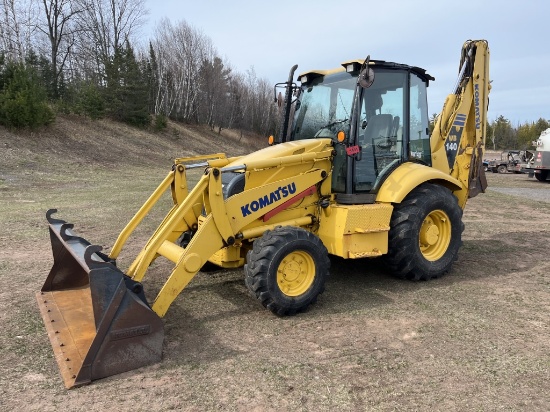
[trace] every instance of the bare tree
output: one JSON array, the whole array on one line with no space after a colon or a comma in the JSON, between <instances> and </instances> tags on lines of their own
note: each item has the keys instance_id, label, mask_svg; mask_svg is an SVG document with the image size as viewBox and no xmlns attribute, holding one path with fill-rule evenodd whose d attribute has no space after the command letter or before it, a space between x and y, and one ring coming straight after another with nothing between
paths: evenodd
<instances>
[{"instance_id":1,"label":"bare tree","mask_svg":"<svg viewBox=\"0 0 550 412\"><path fill-rule=\"evenodd\" d=\"M77 28L74 21L76 16L83 11L78 4L70 0L37 0L41 1L44 14L44 20L43 24L39 25L39 30L47 36L49 45L49 57L52 73L52 90L54 99L58 97L59 87L59 82L68 58L75 44L76 38L75 36Z\"/></svg>"},{"instance_id":2,"label":"bare tree","mask_svg":"<svg viewBox=\"0 0 550 412\"><path fill-rule=\"evenodd\" d=\"M36 26L33 3L27 0L0 0L0 34L1 48L6 57L10 60L19 61L24 61L25 57L31 46L31 40Z\"/></svg>"},{"instance_id":3,"label":"bare tree","mask_svg":"<svg viewBox=\"0 0 550 412\"><path fill-rule=\"evenodd\" d=\"M147 12L145 5L145 0L72 0L78 10L79 42L79 54L85 58L85 62L89 65L89 61L93 60L96 72L100 73L104 72L105 66L114 55L115 51L120 49L127 41L131 42L144 22Z\"/></svg>"},{"instance_id":4,"label":"bare tree","mask_svg":"<svg viewBox=\"0 0 550 412\"><path fill-rule=\"evenodd\" d=\"M155 114L162 113L174 118L187 121L197 120L197 112L199 103L200 83L200 72L202 61L213 61L215 52L210 39L184 21L173 25L169 20L165 19L157 26L155 37L152 43L157 58L157 75L158 89L156 95Z\"/></svg>"},{"instance_id":5,"label":"bare tree","mask_svg":"<svg viewBox=\"0 0 550 412\"><path fill-rule=\"evenodd\" d=\"M258 78L252 66L247 72L242 85L243 90L242 95L242 123L244 128L263 135L275 131L278 115L277 107L273 100L273 90L272 86L266 79Z\"/></svg>"}]
</instances>

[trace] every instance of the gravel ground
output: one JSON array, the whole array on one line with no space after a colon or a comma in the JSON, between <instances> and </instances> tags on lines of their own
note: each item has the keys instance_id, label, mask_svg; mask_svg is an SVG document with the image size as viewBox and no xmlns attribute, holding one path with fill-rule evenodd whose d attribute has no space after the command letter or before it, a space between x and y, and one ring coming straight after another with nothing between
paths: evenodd
<instances>
[{"instance_id":1,"label":"gravel ground","mask_svg":"<svg viewBox=\"0 0 550 412\"><path fill-rule=\"evenodd\" d=\"M501 193L517 197L528 198L539 201L550 203L550 190L534 190L531 188L512 188L496 187L492 187L487 190L492 190Z\"/></svg>"},{"instance_id":2,"label":"gravel ground","mask_svg":"<svg viewBox=\"0 0 550 412\"><path fill-rule=\"evenodd\" d=\"M493 191L507 195L528 199L550 203L550 181L540 182L534 178L529 178L527 174L499 174L487 173L488 186L487 191Z\"/></svg>"}]
</instances>

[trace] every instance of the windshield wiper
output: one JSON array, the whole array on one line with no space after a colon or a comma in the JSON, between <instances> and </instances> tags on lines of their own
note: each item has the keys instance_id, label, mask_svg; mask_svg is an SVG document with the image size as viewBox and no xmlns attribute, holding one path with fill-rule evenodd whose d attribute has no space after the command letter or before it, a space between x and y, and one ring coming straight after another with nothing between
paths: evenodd
<instances>
[{"instance_id":1,"label":"windshield wiper","mask_svg":"<svg viewBox=\"0 0 550 412\"><path fill-rule=\"evenodd\" d=\"M347 118L346 119L338 120L335 121L321 127L320 128L320 129L324 129L329 128L338 124L346 122L350 120Z\"/></svg>"}]
</instances>

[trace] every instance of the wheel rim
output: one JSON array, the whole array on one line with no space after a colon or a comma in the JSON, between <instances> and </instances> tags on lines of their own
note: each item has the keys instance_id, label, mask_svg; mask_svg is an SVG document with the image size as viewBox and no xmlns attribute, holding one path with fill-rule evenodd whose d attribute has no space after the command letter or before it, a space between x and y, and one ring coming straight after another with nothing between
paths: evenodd
<instances>
[{"instance_id":1,"label":"wheel rim","mask_svg":"<svg viewBox=\"0 0 550 412\"><path fill-rule=\"evenodd\" d=\"M307 253L303 251L294 251L283 258L277 270L277 282L281 292L288 296L294 297L302 295L304 293L310 288L314 281L315 277L315 264L313 258Z\"/></svg>"},{"instance_id":2,"label":"wheel rim","mask_svg":"<svg viewBox=\"0 0 550 412\"><path fill-rule=\"evenodd\" d=\"M435 261L441 258L447 250L451 239L451 224L450 220L445 212L441 210L436 210L429 213L424 220L421 227L419 235L419 246L424 258L430 261Z\"/></svg>"}]
</instances>

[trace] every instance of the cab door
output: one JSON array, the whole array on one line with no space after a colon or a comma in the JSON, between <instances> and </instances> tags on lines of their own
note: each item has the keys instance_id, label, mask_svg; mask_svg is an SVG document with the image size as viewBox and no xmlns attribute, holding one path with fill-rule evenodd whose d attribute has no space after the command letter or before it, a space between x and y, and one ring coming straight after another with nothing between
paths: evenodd
<instances>
[{"instance_id":1,"label":"cab door","mask_svg":"<svg viewBox=\"0 0 550 412\"><path fill-rule=\"evenodd\" d=\"M351 203L373 203L380 186L396 167L407 161L421 162L428 165L431 163L430 152L426 91L427 83L412 71L404 70L378 69L375 73L375 80L370 87L361 89L358 101L355 129L355 141L359 148L359 155L348 157L348 161L351 171L351 191L346 191ZM341 201L345 196L339 196Z\"/></svg>"}]
</instances>

